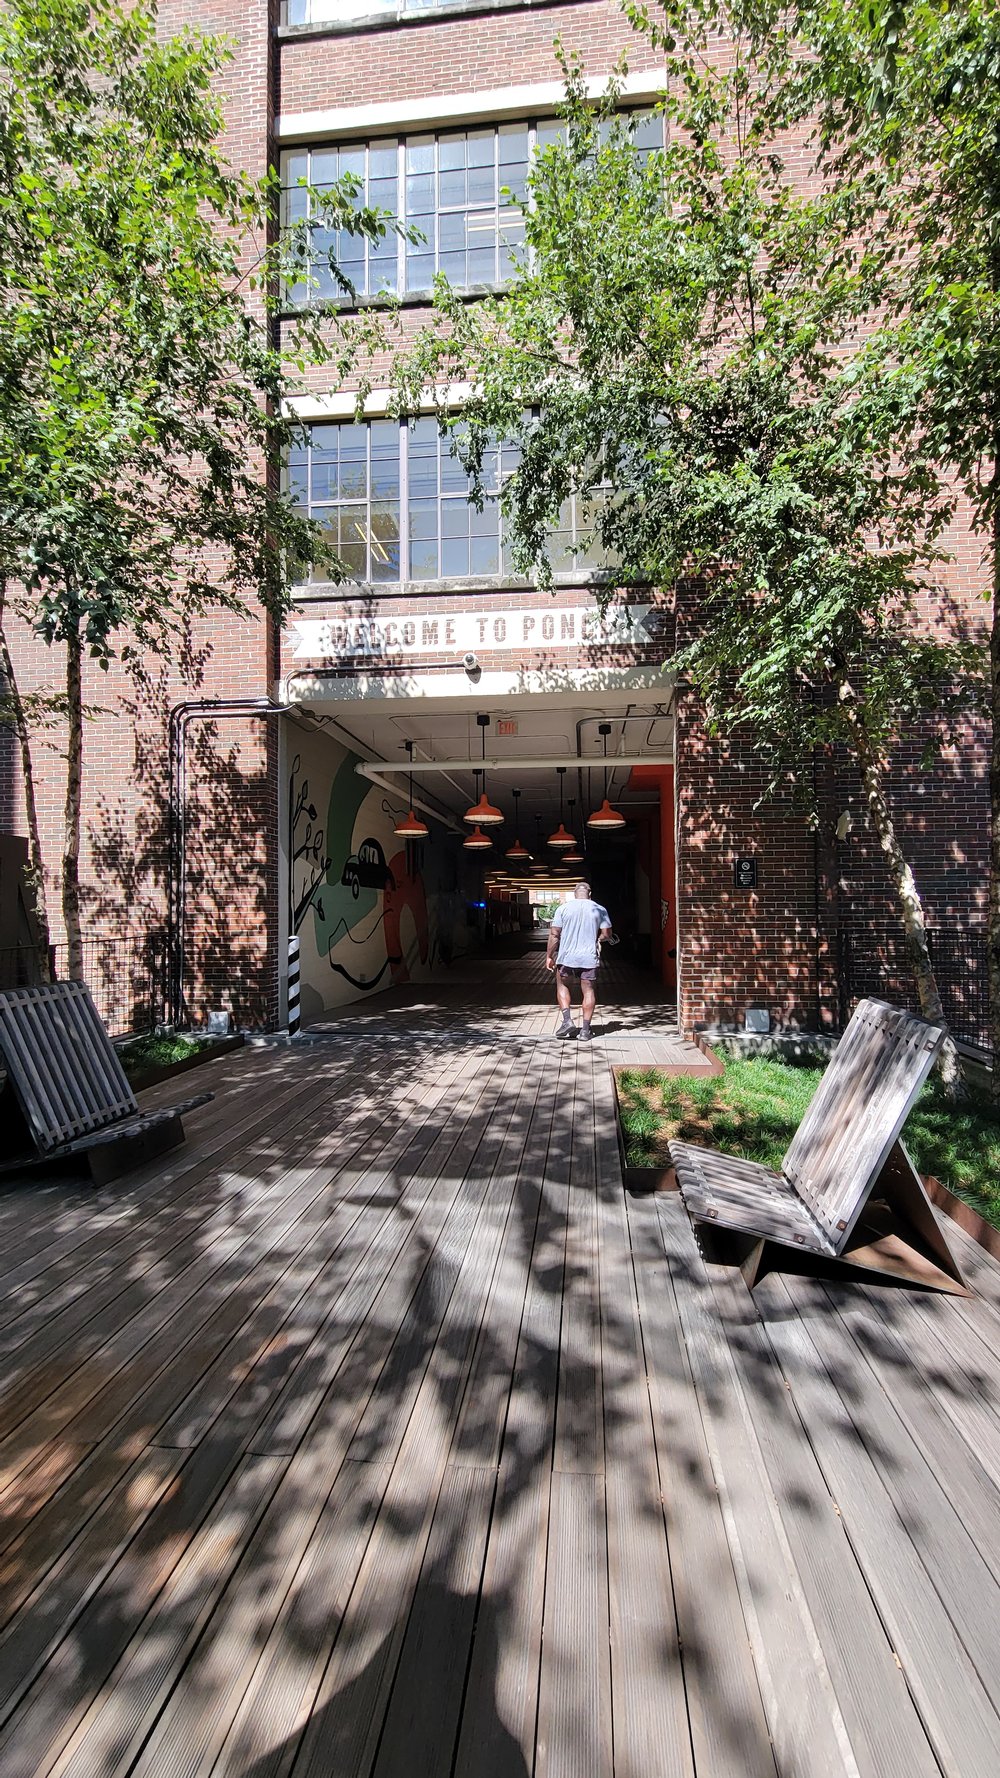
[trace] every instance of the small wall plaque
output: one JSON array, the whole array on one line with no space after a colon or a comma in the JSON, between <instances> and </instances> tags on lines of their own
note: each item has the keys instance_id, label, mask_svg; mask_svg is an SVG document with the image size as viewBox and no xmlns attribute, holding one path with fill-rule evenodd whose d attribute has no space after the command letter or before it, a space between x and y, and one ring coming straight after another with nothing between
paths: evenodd
<instances>
[{"instance_id":1,"label":"small wall plaque","mask_svg":"<svg viewBox=\"0 0 1000 1778\"><path fill-rule=\"evenodd\" d=\"M747 890L753 890L758 887L757 857L744 857L736 859L734 866L734 881L737 888Z\"/></svg>"}]
</instances>

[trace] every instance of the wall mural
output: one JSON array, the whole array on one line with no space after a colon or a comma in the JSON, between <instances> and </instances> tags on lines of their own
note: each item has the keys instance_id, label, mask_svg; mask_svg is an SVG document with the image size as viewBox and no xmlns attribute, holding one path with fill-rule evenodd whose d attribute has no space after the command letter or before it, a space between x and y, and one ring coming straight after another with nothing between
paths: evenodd
<instances>
[{"instance_id":1,"label":"wall mural","mask_svg":"<svg viewBox=\"0 0 1000 1778\"><path fill-rule=\"evenodd\" d=\"M465 907L458 890L456 862L441 836L419 844L400 842L392 828L405 807L355 772L356 757L325 736L309 736L293 759L289 780L289 922L302 941L303 1016L306 1022L326 1008L389 985L401 985L451 961L456 951L464 949ZM325 821L318 813L325 803Z\"/></svg>"}]
</instances>

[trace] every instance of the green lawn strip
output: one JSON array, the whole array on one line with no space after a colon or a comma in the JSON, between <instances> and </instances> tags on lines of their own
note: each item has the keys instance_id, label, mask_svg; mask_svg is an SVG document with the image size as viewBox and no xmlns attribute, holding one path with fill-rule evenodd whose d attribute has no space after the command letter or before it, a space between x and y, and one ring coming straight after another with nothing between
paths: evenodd
<instances>
[{"instance_id":1,"label":"green lawn strip","mask_svg":"<svg viewBox=\"0 0 1000 1778\"><path fill-rule=\"evenodd\" d=\"M822 1068L758 1059L725 1061L723 1075L705 1078L661 1075L654 1069L622 1069L617 1075L628 1166L648 1167L668 1164L667 1144L672 1137L713 1147L777 1168L821 1078ZM975 1094L958 1110L946 1104L936 1079L926 1085L903 1130L905 1142L919 1172L934 1177L1000 1228L1000 1123L985 1101Z\"/></svg>"},{"instance_id":2,"label":"green lawn strip","mask_svg":"<svg viewBox=\"0 0 1000 1778\"><path fill-rule=\"evenodd\" d=\"M208 1047L206 1040L168 1033L145 1035L118 1046L120 1060L127 1076L141 1075L155 1068L166 1067L189 1058Z\"/></svg>"}]
</instances>

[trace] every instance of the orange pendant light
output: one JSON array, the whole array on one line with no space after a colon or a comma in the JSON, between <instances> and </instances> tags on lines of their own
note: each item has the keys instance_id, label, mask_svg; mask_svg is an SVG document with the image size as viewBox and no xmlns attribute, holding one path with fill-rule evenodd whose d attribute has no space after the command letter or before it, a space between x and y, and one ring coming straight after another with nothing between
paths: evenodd
<instances>
[{"instance_id":1,"label":"orange pendant light","mask_svg":"<svg viewBox=\"0 0 1000 1778\"><path fill-rule=\"evenodd\" d=\"M492 849L493 843L492 839L477 826L463 841L463 849L476 850L480 851Z\"/></svg>"},{"instance_id":2,"label":"orange pendant light","mask_svg":"<svg viewBox=\"0 0 1000 1778\"><path fill-rule=\"evenodd\" d=\"M576 798L572 797L568 799L569 817L569 830L573 837L573 843L571 849L563 853L561 862L568 866L582 863L584 859L584 854L575 836L575 826L574 813Z\"/></svg>"},{"instance_id":3,"label":"orange pendant light","mask_svg":"<svg viewBox=\"0 0 1000 1778\"><path fill-rule=\"evenodd\" d=\"M560 816L558 828L548 837L547 844L550 848L559 849L573 848L574 843L573 836L566 830L563 820L563 781L566 771L566 767L558 767L557 772L559 777L560 797Z\"/></svg>"},{"instance_id":4,"label":"orange pendant light","mask_svg":"<svg viewBox=\"0 0 1000 1778\"><path fill-rule=\"evenodd\" d=\"M463 816L463 820L471 826L492 826L502 824L504 819L503 813L487 800L485 785L485 731L491 720L488 714L477 714L477 723L481 729L483 767L475 774L477 781L482 777L482 792L478 802L469 808Z\"/></svg>"},{"instance_id":5,"label":"orange pendant light","mask_svg":"<svg viewBox=\"0 0 1000 1778\"><path fill-rule=\"evenodd\" d=\"M602 831L621 829L626 825L625 817L609 803L606 797L600 807L589 816L586 824L589 829Z\"/></svg>"},{"instance_id":6,"label":"orange pendant light","mask_svg":"<svg viewBox=\"0 0 1000 1778\"><path fill-rule=\"evenodd\" d=\"M503 813L488 801L484 790L481 795L478 802L470 807L463 816L463 820L470 825L495 826L503 823L504 818Z\"/></svg>"},{"instance_id":7,"label":"orange pendant light","mask_svg":"<svg viewBox=\"0 0 1000 1778\"><path fill-rule=\"evenodd\" d=\"M515 838L512 844L505 852L505 857L516 862L529 862L532 856L519 839L519 819L518 810L521 791L516 788L512 790L515 806Z\"/></svg>"},{"instance_id":8,"label":"orange pendant light","mask_svg":"<svg viewBox=\"0 0 1000 1778\"><path fill-rule=\"evenodd\" d=\"M418 841L428 837L429 830L425 823L418 818L413 808L412 769L409 774L409 809L407 815L396 822L393 830L394 834L407 840ZM412 767L413 743L410 739L405 744L411 766Z\"/></svg>"},{"instance_id":9,"label":"orange pendant light","mask_svg":"<svg viewBox=\"0 0 1000 1778\"><path fill-rule=\"evenodd\" d=\"M604 754L604 799L599 809L593 811L587 819L586 826L592 830L605 831L620 829L626 825L625 817L611 805L608 799L607 738L613 726L609 723L600 723L599 730L603 740Z\"/></svg>"}]
</instances>

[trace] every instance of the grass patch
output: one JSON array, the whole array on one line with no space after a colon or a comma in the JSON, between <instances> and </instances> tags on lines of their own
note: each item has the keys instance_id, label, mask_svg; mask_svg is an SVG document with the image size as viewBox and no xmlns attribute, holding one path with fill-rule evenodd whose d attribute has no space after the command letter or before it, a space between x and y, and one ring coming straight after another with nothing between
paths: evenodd
<instances>
[{"instance_id":1,"label":"grass patch","mask_svg":"<svg viewBox=\"0 0 1000 1778\"><path fill-rule=\"evenodd\" d=\"M727 1059L721 1077L664 1077L654 1069L622 1069L617 1074L627 1165L637 1167L661 1167L669 1164L668 1143L674 1137L712 1147L777 1168L822 1076L823 1068L761 1059ZM973 1092L967 1104L956 1109L945 1102L936 1078L926 1084L905 1125L903 1136L918 1172L935 1177L995 1226L1000 1228L1000 1123L985 1098Z\"/></svg>"},{"instance_id":2,"label":"grass patch","mask_svg":"<svg viewBox=\"0 0 1000 1778\"><path fill-rule=\"evenodd\" d=\"M118 1052L126 1075L130 1078L143 1074L155 1068L166 1067L185 1060L209 1047L208 1042L202 1038L194 1038L171 1033L145 1035L120 1046Z\"/></svg>"}]
</instances>

